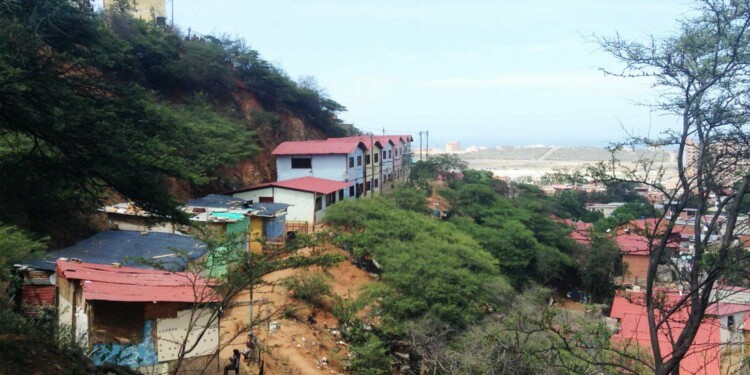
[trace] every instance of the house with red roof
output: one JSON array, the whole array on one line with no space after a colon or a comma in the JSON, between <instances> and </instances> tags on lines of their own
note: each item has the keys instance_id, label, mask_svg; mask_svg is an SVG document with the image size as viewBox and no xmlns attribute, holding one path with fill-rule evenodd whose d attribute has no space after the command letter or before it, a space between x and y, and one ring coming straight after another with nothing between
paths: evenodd
<instances>
[{"instance_id":1,"label":"house with red roof","mask_svg":"<svg viewBox=\"0 0 750 375\"><path fill-rule=\"evenodd\" d=\"M718 302L709 306L695 338L680 366L681 374L693 374L720 375L733 373L742 366L744 358L743 352L744 340L744 322L750 315L750 305ZM651 358L651 343L646 310L643 292L629 292L616 295L611 310L610 317L616 319L618 325L611 340L618 345L632 349L636 349L647 358ZM675 311L658 330L658 340L663 358L668 358L673 349L672 344L684 327L690 310L689 303ZM674 308L685 296L673 290L663 290L659 296L660 300L664 301L663 311ZM656 309L656 315L659 320L661 310Z\"/></svg>"},{"instance_id":2,"label":"house with red roof","mask_svg":"<svg viewBox=\"0 0 750 375\"><path fill-rule=\"evenodd\" d=\"M646 283L650 258L651 250L659 243L659 239L649 240L649 237L637 233L629 232L624 232L615 237L615 241L619 248L621 253L623 262L626 266L626 273L623 278L623 284L642 285ZM679 241L670 241L667 244L667 256L671 256L679 251Z\"/></svg>"},{"instance_id":3,"label":"house with red roof","mask_svg":"<svg viewBox=\"0 0 750 375\"><path fill-rule=\"evenodd\" d=\"M304 222L309 230L314 230L315 225L320 223L327 208L342 200L347 199L353 191L354 187L353 183L313 177L302 177L293 179L266 183L242 189L236 190L230 193L234 197L243 199L251 202L274 203L284 203L288 205L286 219L287 223L294 222Z\"/></svg>"},{"instance_id":4,"label":"house with red roof","mask_svg":"<svg viewBox=\"0 0 750 375\"><path fill-rule=\"evenodd\" d=\"M572 228L572 230L569 236L576 242L582 245L586 246L590 246L592 241L590 232L593 227L593 223L588 223L580 221L574 221L570 219L564 219L563 222L564 223Z\"/></svg>"},{"instance_id":5,"label":"house with red roof","mask_svg":"<svg viewBox=\"0 0 750 375\"><path fill-rule=\"evenodd\" d=\"M88 263L75 260L59 259L56 263L56 282L58 321L62 330L67 330L78 342L89 350L91 358L96 364L114 363L156 373L166 373L171 363L176 360L186 338L187 348L195 347L185 354L186 366L206 364L216 357L219 344L219 316L217 310L211 306L220 301L208 281L194 274L187 273Z\"/></svg>"},{"instance_id":6,"label":"house with red roof","mask_svg":"<svg viewBox=\"0 0 750 375\"><path fill-rule=\"evenodd\" d=\"M276 158L277 174L277 181L293 180L304 177L310 177L352 183L354 188L352 192L345 192L346 198L359 196L365 194L366 170L366 163L365 156L369 150L367 144L356 139L339 139L335 141L324 140L306 141L290 141L279 144L272 153Z\"/></svg>"}]
</instances>

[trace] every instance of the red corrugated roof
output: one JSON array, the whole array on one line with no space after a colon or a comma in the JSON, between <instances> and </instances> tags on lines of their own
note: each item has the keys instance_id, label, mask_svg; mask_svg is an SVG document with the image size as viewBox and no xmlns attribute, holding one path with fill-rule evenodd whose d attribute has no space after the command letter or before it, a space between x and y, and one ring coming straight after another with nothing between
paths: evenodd
<instances>
[{"instance_id":1,"label":"red corrugated roof","mask_svg":"<svg viewBox=\"0 0 750 375\"><path fill-rule=\"evenodd\" d=\"M370 136L351 136L353 137L333 138L329 138L325 141L329 142L333 142L337 143L342 142L350 142L357 141L361 143L365 146L366 150L369 150L371 142ZM384 141L382 136L380 137L375 136L372 138L372 142L375 147L382 149L383 147Z\"/></svg>"},{"instance_id":2,"label":"red corrugated roof","mask_svg":"<svg viewBox=\"0 0 750 375\"><path fill-rule=\"evenodd\" d=\"M642 255L646 256L649 255L649 241L647 237L633 233L622 234L615 237L616 242L623 254L632 255ZM674 249L679 248L679 243L670 240L667 244L667 248ZM658 245L660 239L654 239L654 246Z\"/></svg>"},{"instance_id":3,"label":"red corrugated roof","mask_svg":"<svg viewBox=\"0 0 750 375\"><path fill-rule=\"evenodd\" d=\"M208 281L193 274L182 272L174 272L126 267L117 267L106 265L59 260L55 263L57 275L69 279L81 280L84 294L83 299L128 302L184 302L188 303L205 302L214 302L220 299L209 286Z\"/></svg>"},{"instance_id":4,"label":"red corrugated roof","mask_svg":"<svg viewBox=\"0 0 750 375\"><path fill-rule=\"evenodd\" d=\"M720 375L720 354L721 344L720 323L715 319L706 317L701 324L694 340L684 359L680 363L681 373L691 374ZM620 324L618 332L611 337L613 341L621 344L628 343L636 344L650 350L651 345L646 311L642 293L634 293L628 298L617 295L612 305L611 317L619 319ZM676 338L684 327L687 316L687 308L679 311L670 318L668 327L665 323L659 331L658 340L663 358L668 358L672 350L670 337Z\"/></svg>"},{"instance_id":5,"label":"red corrugated roof","mask_svg":"<svg viewBox=\"0 0 750 375\"><path fill-rule=\"evenodd\" d=\"M312 155L335 154L349 154L355 151L358 146L367 151L367 145L355 139L343 139L334 142L327 140L305 141L289 141L279 144L272 153L272 155Z\"/></svg>"},{"instance_id":6,"label":"red corrugated roof","mask_svg":"<svg viewBox=\"0 0 750 375\"><path fill-rule=\"evenodd\" d=\"M276 187L294 190L310 192L321 194L329 194L349 187L354 184L350 182L337 181L313 177L303 177L289 180L265 183L242 189L237 190L229 193L237 193L255 190L268 187Z\"/></svg>"}]
</instances>

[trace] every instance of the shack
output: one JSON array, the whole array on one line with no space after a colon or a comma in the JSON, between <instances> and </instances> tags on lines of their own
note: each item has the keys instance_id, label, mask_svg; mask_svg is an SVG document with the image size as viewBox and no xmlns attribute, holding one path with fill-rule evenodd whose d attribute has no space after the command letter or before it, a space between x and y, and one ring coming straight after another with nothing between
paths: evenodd
<instances>
[{"instance_id":1,"label":"shack","mask_svg":"<svg viewBox=\"0 0 750 375\"><path fill-rule=\"evenodd\" d=\"M89 349L91 359L97 364L112 363L131 367L145 373L165 373L178 357L182 349L186 351L180 373L187 373L209 366L216 358L219 348L219 314L213 305L220 301L208 281L194 274L97 264L68 260L57 260L56 265L58 322L62 331L67 332L80 344Z\"/></svg>"}]
</instances>

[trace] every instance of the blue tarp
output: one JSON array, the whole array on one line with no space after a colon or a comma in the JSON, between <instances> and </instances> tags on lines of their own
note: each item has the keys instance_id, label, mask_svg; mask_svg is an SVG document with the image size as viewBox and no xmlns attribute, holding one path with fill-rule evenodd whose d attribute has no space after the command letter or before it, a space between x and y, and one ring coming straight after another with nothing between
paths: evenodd
<instances>
[{"instance_id":1,"label":"blue tarp","mask_svg":"<svg viewBox=\"0 0 750 375\"><path fill-rule=\"evenodd\" d=\"M181 256L177 255L169 256L178 252L184 252L190 260L196 259L205 254L207 248L204 243L188 236L168 233L149 232L143 235L137 231L111 231L101 232L72 246L48 253L41 259L28 260L21 263L37 269L55 271L55 260L62 257L67 258L76 258L86 262L101 264L121 263L128 266L145 268L146 266L132 260L126 261L126 257L136 257L159 262L168 270L175 271L184 271L184 262Z\"/></svg>"}]
</instances>

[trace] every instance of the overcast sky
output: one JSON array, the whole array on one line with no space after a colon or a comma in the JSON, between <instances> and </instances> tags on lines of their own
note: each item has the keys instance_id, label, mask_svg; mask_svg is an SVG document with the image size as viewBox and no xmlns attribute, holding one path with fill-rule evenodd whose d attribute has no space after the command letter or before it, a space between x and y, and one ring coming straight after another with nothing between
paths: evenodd
<instances>
[{"instance_id":1,"label":"overcast sky","mask_svg":"<svg viewBox=\"0 0 750 375\"><path fill-rule=\"evenodd\" d=\"M337 0L317 1L309 0L167 0L168 16L173 2L175 21L181 28L208 34L226 34L244 39L265 58L283 68L291 77L314 76L330 97L348 108L340 117L365 131L400 133L429 130L431 147L456 139L466 145L602 145L625 136L623 127L643 134L674 126L676 121L633 103L654 96L648 82L606 77L597 68L617 69L621 65L598 49L589 36L619 34L643 40L649 33L664 35L677 29L676 19L685 16L695 4L682 0L539 0L521 1L427 0L377 1Z\"/></svg>"}]
</instances>

